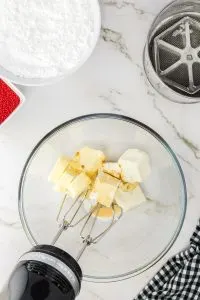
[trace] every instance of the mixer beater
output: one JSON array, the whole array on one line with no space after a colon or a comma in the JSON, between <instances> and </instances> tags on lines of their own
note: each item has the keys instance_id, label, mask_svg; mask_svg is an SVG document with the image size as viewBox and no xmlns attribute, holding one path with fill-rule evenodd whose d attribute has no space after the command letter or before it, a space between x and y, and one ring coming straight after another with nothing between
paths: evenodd
<instances>
[{"instance_id":1,"label":"mixer beater","mask_svg":"<svg viewBox=\"0 0 200 300\"><path fill-rule=\"evenodd\" d=\"M98 203L87 212L80 216L80 212L84 205L84 202L87 201L86 196L87 198L88 190L74 200L67 208L63 218L59 224L59 229L54 238L51 245L55 245L63 233L70 229L75 227L83 222L82 228L80 232L80 236L83 242L83 246L76 258L78 262L88 246L98 243L111 229L121 218L123 215L123 211L120 207L120 211L116 211L114 202L111 207L112 211L112 217L106 222L101 222L101 227L104 227L101 232L95 232L95 226L98 221L98 215L100 211L104 206ZM59 221L59 218L62 211L66 202L71 200L66 193L63 199L61 204L57 218L57 221Z\"/></svg>"}]
</instances>

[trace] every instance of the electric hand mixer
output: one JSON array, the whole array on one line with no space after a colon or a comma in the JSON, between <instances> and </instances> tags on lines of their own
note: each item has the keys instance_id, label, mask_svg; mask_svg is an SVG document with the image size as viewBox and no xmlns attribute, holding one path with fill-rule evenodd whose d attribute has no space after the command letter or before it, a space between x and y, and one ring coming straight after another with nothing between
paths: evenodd
<instances>
[{"instance_id":1,"label":"electric hand mixer","mask_svg":"<svg viewBox=\"0 0 200 300\"><path fill-rule=\"evenodd\" d=\"M103 231L93 236L98 212L101 207L100 205L96 207L79 219L76 219L85 199L85 194L81 197L77 198L67 211L64 216L62 224L51 245L39 245L34 247L33 249L22 256L17 266L12 275L7 287L2 296L3 299L15 300L26 300L30 299L41 300L47 299L66 300L74 300L79 293L81 288L82 274L81 268L79 267L78 262L87 247L98 242L114 225L122 216L122 210L120 215L115 216L115 211L113 207L113 216L111 221ZM72 256L60 249L53 246L60 237L63 232L68 230L73 227L77 226L80 222L84 222L80 234L83 241L83 246L75 260ZM71 211L75 208L73 213L70 219L66 219ZM91 214L95 214L93 218Z\"/></svg>"},{"instance_id":2,"label":"electric hand mixer","mask_svg":"<svg viewBox=\"0 0 200 300\"><path fill-rule=\"evenodd\" d=\"M24 168L21 179L19 191L19 208L22 224L28 238L34 247L21 257L17 266L12 274L8 284L0 298L2 300L26 300L30 299L49 300L75 299L81 288L82 276L86 281L101 282L111 282L129 278L142 272L157 262L169 249L177 237L182 225L184 217L186 195L184 179L180 166L173 152L164 140L151 129L137 121L126 117L109 114L98 114L78 118L65 123L55 129L44 137L33 150ZM155 201L148 201L142 206L123 215L122 211L116 214L113 206L113 216L105 222L100 221L97 216L102 206L98 205L88 211L83 208L86 198L84 193L73 202L65 201L69 208L63 208L59 218L59 229L56 221L57 207L60 196L53 192L47 180L52 163L56 161L60 153L73 153L84 145L90 145L95 148L104 150L108 157L115 161L127 148L134 147L145 150L151 157L153 168L150 180L144 185L148 198L155 198ZM161 187L157 194L157 186Z\"/></svg>"}]
</instances>

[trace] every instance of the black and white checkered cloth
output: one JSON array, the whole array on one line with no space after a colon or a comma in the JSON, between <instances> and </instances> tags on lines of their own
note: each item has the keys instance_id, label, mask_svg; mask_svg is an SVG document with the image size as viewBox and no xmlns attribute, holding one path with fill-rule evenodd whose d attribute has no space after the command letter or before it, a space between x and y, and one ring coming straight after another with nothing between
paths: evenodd
<instances>
[{"instance_id":1,"label":"black and white checkered cloth","mask_svg":"<svg viewBox=\"0 0 200 300\"><path fill-rule=\"evenodd\" d=\"M168 262L148 284L138 296L134 300L195 300L200 300L200 221L191 239L189 248L172 258Z\"/></svg>"}]
</instances>

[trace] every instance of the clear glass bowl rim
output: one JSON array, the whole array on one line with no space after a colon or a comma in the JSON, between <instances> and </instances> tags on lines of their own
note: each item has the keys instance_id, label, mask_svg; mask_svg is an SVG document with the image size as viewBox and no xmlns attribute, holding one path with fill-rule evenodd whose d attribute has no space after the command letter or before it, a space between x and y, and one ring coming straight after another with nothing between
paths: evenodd
<instances>
[{"instance_id":1,"label":"clear glass bowl rim","mask_svg":"<svg viewBox=\"0 0 200 300\"><path fill-rule=\"evenodd\" d=\"M19 185L18 194L18 206L21 223L27 237L31 244L34 246L38 244L29 226L28 221L25 214L23 194L25 178L30 165L32 160L41 146L50 138L56 133L66 127L76 123L93 119L114 119L124 121L135 125L143 129L148 132L160 142L165 149L169 152L180 175L181 180L182 184L182 194L183 204L180 218L178 226L172 238L168 244L165 248L154 260L140 268L134 270L130 272L116 276L102 277L98 277L94 276L84 275L84 281L105 283L125 280L140 274L149 269L164 257L171 248L175 242L182 228L185 217L187 206L187 192L186 183L183 171L179 162L175 154L171 148L165 140L155 131L148 126L141 122L132 118L123 115L107 113L95 113L97 114L92 114L80 116L69 120L56 127L45 135L37 144L33 149L27 159L21 174Z\"/></svg>"}]
</instances>

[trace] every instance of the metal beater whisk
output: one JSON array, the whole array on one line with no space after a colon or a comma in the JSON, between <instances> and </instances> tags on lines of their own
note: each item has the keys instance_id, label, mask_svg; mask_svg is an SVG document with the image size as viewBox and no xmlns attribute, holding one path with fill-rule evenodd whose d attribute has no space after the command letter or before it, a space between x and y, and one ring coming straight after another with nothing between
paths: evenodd
<instances>
[{"instance_id":1,"label":"metal beater whisk","mask_svg":"<svg viewBox=\"0 0 200 300\"><path fill-rule=\"evenodd\" d=\"M123 216L123 211L120 207L120 212L116 214L115 207L115 203L111 206L113 214L108 224L104 222L101 226L105 225L104 229L93 236L94 230L98 220L98 215L100 210L103 206L100 204L98 204L92 208L86 213L80 217L79 215L80 211L83 207L88 191L87 191L81 195L82 196L77 197L75 201L71 203L65 213L61 223L60 227L53 240L52 245L56 243L64 232L66 232L69 228L73 228L83 222L82 228L80 232L80 236L83 242L83 246L76 258L77 262L79 260L88 246L98 243L107 233L119 220ZM69 199L68 195L65 195L62 202L57 218L57 221L63 209L64 205Z\"/></svg>"}]
</instances>

